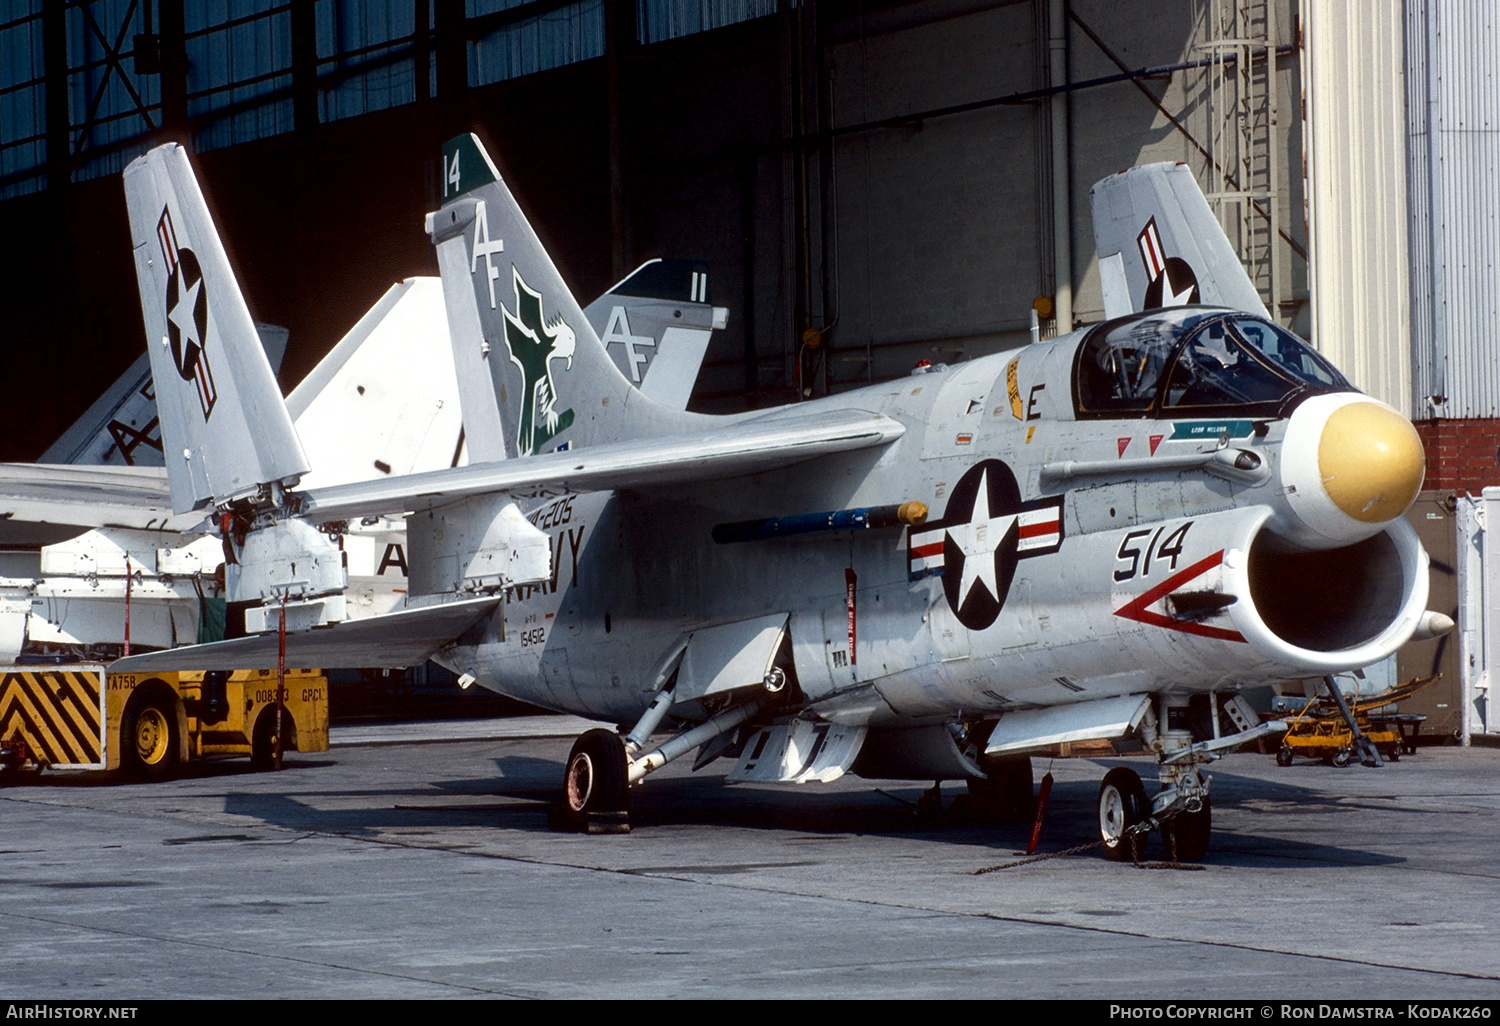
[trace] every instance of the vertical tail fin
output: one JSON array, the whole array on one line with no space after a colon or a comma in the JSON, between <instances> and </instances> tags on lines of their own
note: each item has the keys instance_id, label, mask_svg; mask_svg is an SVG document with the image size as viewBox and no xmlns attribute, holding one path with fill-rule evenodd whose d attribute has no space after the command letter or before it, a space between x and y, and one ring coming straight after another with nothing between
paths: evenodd
<instances>
[{"instance_id":1,"label":"vertical tail fin","mask_svg":"<svg viewBox=\"0 0 1500 1026\"><path fill-rule=\"evenodd\" d=\"M1157 307L1197 303L1216 305L1269 316L1260 297L1188 167L1179 163L1158 163L1128 169L1096 183L1091 190L1092 215L1107 319Z\"/></svg>"},{"instance_id":2,"label":"vertical tail fin","mask_svg":"<svg viewBox=\"0 0 1500 1026\"><path fill-rule=\"evenodd\" d=\"M164 467L164 455L154 394L149 354L143 353L88 410L78 418L37 461L46 464L147 466ZM256 329L273 368L279 367L290 335L285 327L256 323Z\"/></svg>"},{"instance_id":3,"label":"vertical tail fin","mask_svg":"<svg viewBox=\"0 0 1500 1026\"><path fill-rule=\"evenodd\" d=\"M726 327L728 309L709 305L707 266L679 259L656 259L647 262L585 308L583 312L621 374L646 395L665 406L679 410L685 409L714 330Z\"/></svg>"},{"instance_id":4,"label":"vertical tail fin","mask_svg":"<svg viewBox=\"0 0 1500 1026\"><path fill-rule=\"evenodd\" d=\"M293 484L309 467L253 323L182 146L167 143L132 162L124 172L127 205L166 464L175 511L183 512L254 495L263 483Z\"/></svg>"},{"instance_id":5,"label":"vertical tail fin","mask_svg":"<svg viewBox=\"0 0 1500 1026\"><path fill-rule=\"evenodd\" d=\"M456 465L464 439L441 283L430 277L412 277L391 287L285 399L313 468L300 482L303 489L434 470Z\"/></svg>"},{"instance_id":6,"label":"vertical tail fin","mask_svg":"<svg viewBox=\"0 0 1500 1026\"><path fill-rule=\"evenodd\" d=\"M506 455L515 456L670 432L685 415L648 400L620 373L477 138L468 133L451 140L443 149L444 205L427 217L427 229L438 252L462 397L471 459L481 461L494 440L482 436L483 416L470 414L481 403L494 412ZM489 397L473 394L475 374L485 365L494 391Z\"/></svg>"}]
</instances>

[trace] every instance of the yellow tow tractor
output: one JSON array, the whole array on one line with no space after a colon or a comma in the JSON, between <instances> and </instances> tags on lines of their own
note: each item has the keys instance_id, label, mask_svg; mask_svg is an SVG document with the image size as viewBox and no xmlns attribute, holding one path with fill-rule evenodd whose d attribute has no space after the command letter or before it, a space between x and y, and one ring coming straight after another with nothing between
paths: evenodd
<instances>
[{"instance_id":1,"label":"yellow tow tractor","mask_svg":"<svg viewBox=\"0 0 1500 1026\"><path fill-rule=\"evenodd\" d=\"M140 779L163 779L184 762L248 755L257 769L271 768L277 757L277 672L273 670L110 674L99 664L19 665L0 667L0 784L10 775L53 769L118 771L120 775ZM286 670L281 706L280 751L316 752L328 749L328 683L320 670Z\"/></svg>"},{"instance_id":2,"label":"yellow tow tractor","mask_svg":"<svg viewBox=\"0 0 1500 1026\"><path fill-rule=\"evenodd\" d=\"M1294 715L1284 716L1289 727L1275 758L1279 766L1289 766L1297 756L1324 760L1335 766L1345 766L1358 754L1363 742L1367 752L1371 748L1390 762L1398 761L1402 753L1415 753L1417 735L1426 717L1420 714L1402 714L1393 710L1396 705L1437 682L1442 674L1425 678L1414 678L1406 684L1375 697L1349 701L1330 687L1330 695L1310 698Z\"/></svg>"}]
</instances>

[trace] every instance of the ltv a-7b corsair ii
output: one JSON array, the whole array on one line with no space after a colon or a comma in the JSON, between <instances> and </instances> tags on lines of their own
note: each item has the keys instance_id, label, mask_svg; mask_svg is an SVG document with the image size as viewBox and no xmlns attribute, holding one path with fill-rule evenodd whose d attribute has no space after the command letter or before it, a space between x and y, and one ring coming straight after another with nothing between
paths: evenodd
<instances>
[{"instance_id":1,"label":"ltv a-7b corsair ii","mask_svg":"<svg viewBox=\"0 0 1500 1026\"><path fill-rule=\"evenodd\" d=\"M1030 796L1029 754L1068 740L1107 739L1156 753L1160 789L1149 795L1134 771L1112 769L1100 787L1100 836L1113 857L1136 855L1154 822L1180 859L1203 856L1211 817L1205 764L1266 730L1236 698L1241 687L1329 675L1374 663L1437 622L1427 611L1427 557L1402 515L1423 482L1424 452L1409 421L1355 389L1315 351L1266 317L1186 168L1137 168L1095 187L1112 304L1148 308L1020 349L800 404L734 416L704 416L665 406L633 386L601 342L476 137L463 135L443 151L444 204L426 222L440 261L456 365L483 374L503 426L505 457L399 478L298 490L308 468L183 150L169 144L133 162L124 177L175 510L212 512L229 539L231 598L262 602L246 619L266 635L122 659L116 670L275 666L281 618L291 665L408 665L431 657L468 680L530 703L622 724L582 734L569 754L556 819L573 829L627 829L630 786L679 756L736 758L729 781L828 781L841 775L969 781ZM405 610L358 621L341 621L338 531L365 517L406 515L411 592ZM1249 311L1198 303L1238 293Z\"/></svg>"}]
</instances>

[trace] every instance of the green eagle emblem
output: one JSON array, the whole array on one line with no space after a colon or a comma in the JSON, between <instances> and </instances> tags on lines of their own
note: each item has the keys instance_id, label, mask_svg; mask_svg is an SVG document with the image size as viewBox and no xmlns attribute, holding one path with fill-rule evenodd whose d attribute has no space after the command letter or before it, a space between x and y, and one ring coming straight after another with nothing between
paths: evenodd
<instances>
[{"instance_id":1,"label":"green eagle emblem","mask_svg":"<svg viewBox=\"0 0 1500 1026\"><path fill-rule=\"evenodd\" d=\"M523 375L522 396L516 443L518 455L532 455L548 441L573 423L574 412L571 408L558 413L555 408L557 392L550 365L553 360L563 359L570 370L576 342L575 332L558 315L550 325L543 322L542 297L523 280L518 269L512 268L516 302L516 314L500 304L504 318L505 338L511 359Z\"/></svg>"}]
</instances>

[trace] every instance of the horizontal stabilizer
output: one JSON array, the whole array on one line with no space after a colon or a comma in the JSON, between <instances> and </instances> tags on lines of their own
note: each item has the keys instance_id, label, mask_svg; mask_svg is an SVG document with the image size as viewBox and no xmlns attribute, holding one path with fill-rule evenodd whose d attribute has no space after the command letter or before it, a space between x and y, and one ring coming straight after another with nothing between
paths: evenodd
<instances>
[{"instance_id":1,"label":"horizontal stabilizer","mask_svg":"<svg viewBox=\"0 0 1500 1026\"><path fill-rule=\"evenodd\" d=\"M416 666L430 658L435 652L494 611L503 598L496 596L411 609L286 635L286 666L329 668L390 667ZM278 633L271 632L261 635L130 656L111 664L110 673L137 673L175 670L248 669L275 669L278 664Z\"/></svg>"},{"instance_id":2,"label":"horizontal stabilizer","mask_svg":"<svg viewBox=\"0 0 1500 1026\"><path fill-rule=\"evenodd\" d=\"M594 446L585 450L567 451L367 482L310 490L304 493L303 516L320 523L376 515L394 515L433 507L478 494L544 487L580 492L613 490L733 477L781 467L823 455L887 444L903 434L903 424L884 415L840 409L810 416L793 412L789 415L773 415L707 431Z\"/></svg>"},{"instance_id":3,"label":"horizontal stabilizer","mask_svg":"<svg viewBox=\"0 0 1500 1026\"><path fill-rule=\"evenodd\" d=\"M126 527L149 530L194 531L204 522L201 512L174 516L166 473L162 468L31 464L0 464L0 516L9 521L71 525L79 527Z\"/></svg>"}]
</instances>

